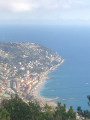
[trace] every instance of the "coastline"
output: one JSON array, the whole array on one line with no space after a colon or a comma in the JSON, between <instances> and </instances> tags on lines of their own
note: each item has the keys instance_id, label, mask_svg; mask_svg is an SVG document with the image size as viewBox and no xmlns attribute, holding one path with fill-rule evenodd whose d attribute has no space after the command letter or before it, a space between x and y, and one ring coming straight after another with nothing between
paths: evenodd
<instances>
[{"instance_id":1,"label":"coastline","mask_svg":"<svg viewBox=\"0 0 90 120\"><path fill-rule=\"evenodd\" d=\"M43 73L41 78L40 79L38 84L36 85L35 86L31 91L30 93L32 97L33 96L35 100L39 102L42 107L44 105L47 104L50 106L55 107L57 106L56 100L60 99L58 98L60 97L50 98L46 98L40 95L40 93L43 89L43 87L46 83L45 80L48 80L48 74L50 73L60 66L64 61L64 59L62 59L62 61L60 63L55 66L54 66L44 73Z\"/></svg>"}]
</instances>

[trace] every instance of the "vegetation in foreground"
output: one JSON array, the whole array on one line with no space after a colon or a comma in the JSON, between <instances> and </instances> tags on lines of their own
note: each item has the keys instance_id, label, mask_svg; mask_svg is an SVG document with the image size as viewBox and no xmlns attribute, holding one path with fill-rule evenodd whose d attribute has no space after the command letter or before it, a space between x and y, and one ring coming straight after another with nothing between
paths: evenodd
<instances>
[{"instance_id":1,"label":"vegetation in foreground","mask_svg":"<svg viewBox=\"0 0 90 120\"><path fill-rule=\"evenodd\" d=\"M0 120L76 120L76 113L74 112L72 107L70 107L70 108L67 112L66 109L66 105L62 106L61 103L58 103L56 108L52 108L51 106L46 105L42 108L37 104L31 102L27 103L26 103L20 98L16 95L15 97L11 97L11 99L10 100L6 100L6 99L2 101L2 103L0 105Z\"/></svg>"},{"instance_id":2,"label":"vegetation in foreground","mask_svg":"<svg viewBox=\"0 0 90 120\"><path fill-rule=\"evenodd\" d=\"M88 110L81 110L83 109L79 106L78 105L77 112L78 113L80 117L84 117L84 119L89 119L90 120L90 111ZM90 95L87 96L88 100L88 104L90 107Z\"/></svg>"}]
</instances>

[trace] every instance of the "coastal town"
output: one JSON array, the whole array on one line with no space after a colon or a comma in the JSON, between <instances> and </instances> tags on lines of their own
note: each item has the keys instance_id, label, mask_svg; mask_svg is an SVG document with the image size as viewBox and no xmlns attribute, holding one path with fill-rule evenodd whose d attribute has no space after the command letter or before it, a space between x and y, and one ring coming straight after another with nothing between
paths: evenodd
<instances>
[{"instance_id":1,"label":"coastal town","mask_svg":"<svg viewBox=\"0 0 90 120\"><path fill-rule=\"evenodd\" d=\"M41 83L44 83L44 80L48 78L46 78L48 73L49 73L63 63L64 61L58 54L40 45L32 43L0 43L0 101L1 103L2 99L10 99L11 95L13 94L17 94L26 102L28 102L30 100L35 100L35 94L33 94L34 90L34 89L38 88L35 86L40 85L42 88Z\"/></svg>"}]
</instances>

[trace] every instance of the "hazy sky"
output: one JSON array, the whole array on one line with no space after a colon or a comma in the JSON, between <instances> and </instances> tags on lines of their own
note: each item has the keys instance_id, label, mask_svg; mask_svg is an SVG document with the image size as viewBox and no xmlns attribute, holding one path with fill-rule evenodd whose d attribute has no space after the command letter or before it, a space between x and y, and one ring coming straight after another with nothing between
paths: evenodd
<instances>
[{"instance_id":1,"label":"hazy sky","mask_svg":"<svg viewBox=\"0 0 90 120\"><path fill-rule=\"evenodd\" d=\"M9 23L14 24L90 24L90 0L0 0L0 23L7 24Z\"/></svg>"}]
</instances>

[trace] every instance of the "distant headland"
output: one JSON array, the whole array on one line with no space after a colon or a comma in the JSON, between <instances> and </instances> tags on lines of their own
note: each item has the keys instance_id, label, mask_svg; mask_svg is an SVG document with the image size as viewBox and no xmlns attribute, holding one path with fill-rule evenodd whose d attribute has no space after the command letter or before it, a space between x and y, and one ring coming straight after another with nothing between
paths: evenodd
<instances>
[{"instance_id":1,"label":"distant headland","mask_svg":"<svg viewBox=\"0 0 90 120\"><path fill-rule=\"evenodd\" d=\"M64 62L64 59L63 59L56 53L41 45L33 43L14 43L10 42L8 43L0 43L0 101L5 98L5 99L9 99L12 94L18 94L24 101L28 102L29 100L39 102L43 101L43 103L51 102L52 101L56 99L58 99L58 97L53 99L43 98L40 96L40 92L42 89L42 85L46 82L43 80L47 79L47 74L54 70Z\"/></svg>"}]
</instances>

